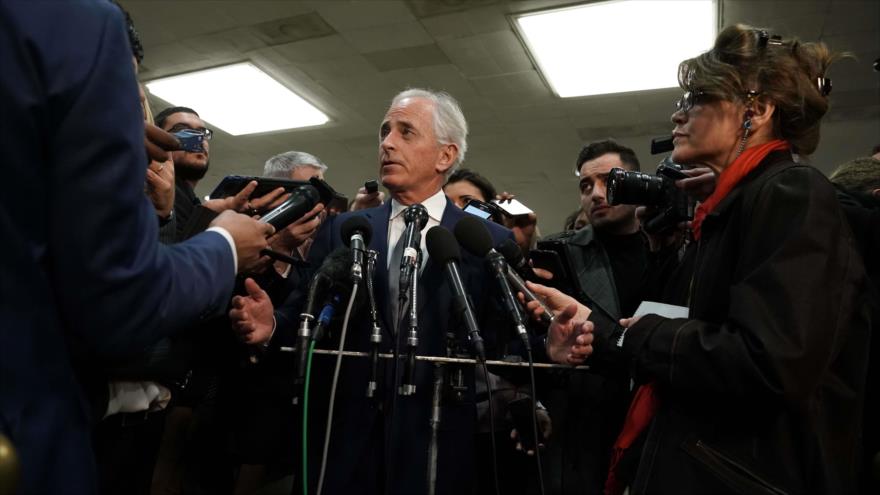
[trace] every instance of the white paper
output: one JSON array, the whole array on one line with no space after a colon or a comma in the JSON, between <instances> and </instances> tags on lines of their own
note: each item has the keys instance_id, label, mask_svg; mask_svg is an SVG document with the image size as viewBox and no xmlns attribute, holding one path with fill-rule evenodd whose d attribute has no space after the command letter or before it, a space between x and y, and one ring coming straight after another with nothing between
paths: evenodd
<instances>
[{"instance_id":1,"label":"white paper","mask_svg":"<svg viewBox=\"0 0 880 495\"><path fill-rule=\"evenodd\" d=\"M687 318L689 314L689 309L686 307L673 305L650 301L643 301L639 306L633 316L638 317L648 314L656 314L668 318Z\"/></svg>"}]
</instances>

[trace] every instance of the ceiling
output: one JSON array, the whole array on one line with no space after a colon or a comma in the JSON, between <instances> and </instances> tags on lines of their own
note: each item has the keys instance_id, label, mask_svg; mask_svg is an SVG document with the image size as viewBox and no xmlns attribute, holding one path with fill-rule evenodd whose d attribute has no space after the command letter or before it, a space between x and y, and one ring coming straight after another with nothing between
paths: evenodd
<instances>
[{"instance_id":1,"label":"ceiling","mask_svg":"<svg viewBox=\"0 0 880 495\"><path fill-rule=\"evenodd\" d=\"M121 0L140 32L146 54L140 76L141 81L249 59L330 115L331 123L322 127L236 137L217 131L211 145L211 170L197 189L204 195L226 174L260 174L265 159L286 150L302 150L316 155L331 167L326 178L341 192L351 195L360 183L377 175L377 128L392 96L406 87L427 87L448 91L460 101L471 130L466 165L489 177L499 190L509 190L538 212L543 232L559 231L564 216L577 207L578 198L573 163L581 146L590 140L613 137L636 150L646 170L659 160L648 153L650 138L670 132L669 117L678 88L567 99L556 98L543 80L508 21L509 14L574 3L558 0L371 0L273 1ZM831 108L823 127L823 140L812 161L824 172L855 156L866 155L880 140L880 74L872 71L872 63L880 54L880 0L845 1L835 0L805 1L721 0L721 25L741 22L769 28L773 33L827 42L833 49L851 52L857 58L840 61L830 72L834 85ZM647 44L674 26L657 26L656 32L630 33L622 26L620 37L635 37ZM150 97L154 113L169 104ZM614 70L608 67L595 67L595 71Z\"/></svg>"}]
</instances>

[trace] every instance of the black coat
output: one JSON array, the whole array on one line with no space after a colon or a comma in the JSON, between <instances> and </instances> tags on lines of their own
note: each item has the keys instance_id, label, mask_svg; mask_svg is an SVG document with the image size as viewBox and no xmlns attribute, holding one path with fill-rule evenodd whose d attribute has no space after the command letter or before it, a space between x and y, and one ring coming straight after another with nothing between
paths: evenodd
<instances>
[{"instance_id":1,"label":"black coat","mask_svg":"<svg viewBox=\"0 0 880 495\"><path fill-rule=\"evenodd\" d=\"M787 152L771 153L704 221L702 238L696 246L695 273L690 290L690 319L667 319L654 315L645 316L625 334L624 351L632 357L638 381L655 381L661 405L648 432L631 493L854 493L869 334L864 269L831 183L814 168L795 164Z\"/></svg>"},{"instance_id":2,"label":"black coat","mask_svg":"<svg viewBox=\"0 0 880 495\"><path fill-rule=\"evenodd\" d=\"M397 398L392 423L388 408L395 390L391 360L383 361L379 371L379 400L368 399L365 395L370 369L367 359L350 358L343 360L338 384L324 493L366 494L382 492L383 478L395 467L386 491L390 493L427 493L427 457L430 434L433 367L424 362L417 362L414 379L417 387L415 395ZM476 484L474 469L474 436L476 432L476 413L474 391L474 372L480 372L469 366L463 369L466 390L461 401L446 400L441 407L441 424L439 433L437 493L472 493ZM352 216L364 216L373 228L369 248L378 252L374 284L377 307L383 329L382 352L391 352L394 338L390 332L389 287L387 227L392 204L388 201L382 206L329 218L320 229L310 250L309 259L313 267L318 267L325 256L343 244L340 231L341 225ZM418 280L420 336L417 355L445 355L446 333L451 332L463 339L464 335L452 311L452 293L442 266L429 257ZM497 292L484 261L463 250L460 268L462 280L470 295L486 346L487 355L495 357L497 342L506 340L510 327L495 303ZM310 493L314 491L321 458L329 392L335 359L315 354L311 377L309 405ZM305 291L294 291L287 303L276 311L277 326L272 346L293 345ZM370 351L370 319L365 308L353 313L344 350ZM440 225L452 230L459 220L468 215L448 200ZM486 223L495 245L513 236L510 231L492 223ZM337 349L340 331L331 324L329 335L317 348ZM400 348L405 353L405 341Z\"/></svg>"}]
</instances>

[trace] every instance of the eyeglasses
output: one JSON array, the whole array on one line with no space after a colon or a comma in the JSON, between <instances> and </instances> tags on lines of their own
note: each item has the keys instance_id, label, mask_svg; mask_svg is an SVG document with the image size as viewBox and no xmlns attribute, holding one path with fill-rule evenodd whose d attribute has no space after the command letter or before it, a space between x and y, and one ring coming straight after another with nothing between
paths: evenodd
<instances>
[{"instance_id":1,"label":"eyeglasses","mask_svg":"<svg viewBox=\"0 0 880 495\"><path fill-rule=\"evenodd\" d=\"M177 124L167 131L173 134L185 130L190 132L188 133L195 133L201 136L205 140L211 141L213 135L213 131L208 128L194 128L190 127L185 124Z\"/></svg>"},{"instance_id":2,"label":"eyeglasses","mask_svg":"<svg viewBox=\"0 0 880 495\"><path fill-rule=\"evenodd\" d=\"M704 102L707 95L704 91L700 90L686 91L675 103L676 112L681 112L686 114L696 105Z\"/></svg>"},{"instance_id":3,"label":"eyeglasses","mask_svg":"<svg viewBox=\"0 0 880 495\"><path fill-rule=\"evenodd\" d=\"M681 112L686 114L696 105L705 103L713 98L714 96L702 90L686 91L675 103L676 112ZM758 91L751 90L746 92L746 101L750 103L762 93Z\"/></svg>"}]
</instances>

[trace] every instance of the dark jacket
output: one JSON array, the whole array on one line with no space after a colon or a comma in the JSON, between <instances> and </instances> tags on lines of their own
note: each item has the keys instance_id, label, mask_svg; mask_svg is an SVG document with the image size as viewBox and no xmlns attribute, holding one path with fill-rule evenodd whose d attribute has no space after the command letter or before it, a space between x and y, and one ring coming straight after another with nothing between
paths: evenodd
<instances>
[{"instance_id":1,"label":"dark jacket","mask_svg":"<svg viewBox=\"0 0 880 495\"><path fill-rule=\"evenodd\" d=\"M121 12L108 2L28 2L0 0L0 140L4 145L3 175L11 183L0 194L0 429L19 451L22 493L94 493L97 487L84 392L72 373L74 357L97 364L103 358L134 352L225 307L233 286L235 265L229 243L218 233L206 233L176 247L158 247L156 213L143 193L145 172L144 130L130 48Z\"/></svg>"},{"instance_id":2,"label":"dark jacket","mask_svg":"<svg viewBox=\"0 0 880 495\"><path fill-rule=\"evenodd\" d=\"M388 407L397 391L394 385L392 360L384 360L380 370L378 395L385 401L368 399L365 394L370 371L368 359L348 358L342 361L335 407L324 493L380 493L385 470L394 470L387 493L426 493L430 430L433 367L424 362L417 362L414 375L416 394L406 397L397 397L392 425ZM466 389L461 400L443 400L439 435L437 493L472 493L474 485L474 437L477 429L474 387L474 367L466 365L463 369ZM369 248L378 252L374 282L376 302L383 329L382 352L391 352L394 339L390 331L389 286L387 227L391 208L390 200L381 206L328 218L318 232L309 253L311 267L318 267L324 257L343 244L339 228L350 216L364 216L373 228ZM418 298L420 333L417 354L445 356L446 332L465 337L452 308L452 292L443 267L429 257L418 280ZM511 327L493 302L498 293L483 260L463 250L459 268L463 283L469 293L486 345L487 355L495 355L497 339ZM317 481L330 385L335 361L327 356L315 355L311 375L309 406L310 484ZM288 303L276 310L277 327L271 346L293 345L303 301L302 292L295 291ZM369 352L371 327L367 310L352 314L344 350ZM467 214L448 201L440 225L450 230ZM511 232L496 224L486 222L495 245L512 236ZM331 325L328 338L317 347L337 349L339 328ZM399 332L404 353L406 332Z\"/></svg>"},{"instance_id":3,"label":"dark jacket","mask_svg":"<svg viewBox=\"0 0 880 495\"><path fill-rule=\"evenodd\" d=\"M788 152L772 153L730 193L704 221L702 238L695 247L697 256L690 295L690 319L668 319L648 314L626 332L623 347L632 357L637 380L655 382L661 406L650 426L631 493L854 493L865 373L870 330L864 296L865 272L831 183L815 169L794 163Z\"/></svg>"}]
</instances>

